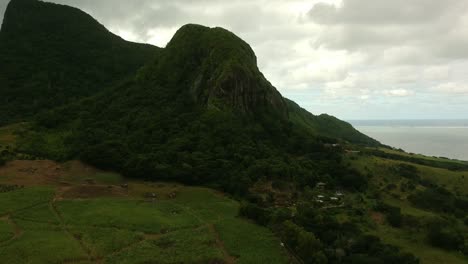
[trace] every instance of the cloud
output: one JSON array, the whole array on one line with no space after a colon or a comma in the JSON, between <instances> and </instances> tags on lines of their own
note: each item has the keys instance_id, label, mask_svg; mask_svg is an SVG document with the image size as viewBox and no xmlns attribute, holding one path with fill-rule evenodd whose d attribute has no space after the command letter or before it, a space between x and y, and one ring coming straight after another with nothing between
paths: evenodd
<instances>
[{"instance_id":1,"label":"cloud","mask_svg":"<svg viewBox=\"0 0 468 264\"><path fill-rule=\"evenodd\" d=\"M316 22L320 24L361 24L366 25L371 24L380 26L390 24L417 24L426 23L442 17L449 11L458 7L461 1L455 0L447 0L443 1L435 0L398 0L386 1L364 0L343 0L342 5L336 5L324 3L318 3L308 13L311 18Z\"/></svg>"},{"instance_id":2,"label":"cloud","mask_svg":"<svg viewBox=\"0 0 468 264\"><path fill-rule=\"evenodd\" d=\"M392 63L430 63L434 58L449 59L463 57L468 58L468 52L466 48L468 44L468 2L456 0L400 0L386 1L364 0L343 0L341 5L321 3L314 5L308 13L311 22L321 25L326 28L314 44L332 49L359 50L369 50L381 54L375 58L381 58L390 52L391 58L394 53L398 53L395 60L391 60ZM402 61L402 56L408 59Z\"/></svg>"},{"instance_id":3,"label":"cloud","mask_svg":"<svg viewBox=\"0 0 468 264\"><path fill-rule=\"evenodd\" d=\"M415 92L404 89L395 89L391 90L384 90L383 93L384 95L389 96L404 97L409 96L415 94L413 93Z\"/></svg>"},{"instance_id":4,"label":"cloud","mask_svg":"<svg viewBox=\"0 0 468 264\"><path fill-rule=\"evenodd\" d=\"M432 91L440 92L446 94L448 93L453 94L464 95L468 95L468 84L466 83L446 82L448 83L443 83L436 86L432 88Z\"/></svg>"}]
</instances>

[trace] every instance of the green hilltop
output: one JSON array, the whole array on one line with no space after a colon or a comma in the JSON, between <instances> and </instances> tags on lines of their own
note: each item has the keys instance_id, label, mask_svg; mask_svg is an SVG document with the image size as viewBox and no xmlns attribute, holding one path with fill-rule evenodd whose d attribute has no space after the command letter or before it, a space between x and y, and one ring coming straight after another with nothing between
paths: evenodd
<instances>
[{"instance_id":1,"label":"green hilltop","mask_svg":"<svg viewBox=\"0 0 468 264\"><path fill-rule=\"evenodd\" d=\"M95 94L120 80L132 75L146 62L151 60L159 49L153 46L128 42L110 32L89 15L75 8L32 0L13 0L8 5L0 33L0 107L0 124L3 124L26 120L38 112L72 102L84 97Z\"/></svg>"}]
</instances>

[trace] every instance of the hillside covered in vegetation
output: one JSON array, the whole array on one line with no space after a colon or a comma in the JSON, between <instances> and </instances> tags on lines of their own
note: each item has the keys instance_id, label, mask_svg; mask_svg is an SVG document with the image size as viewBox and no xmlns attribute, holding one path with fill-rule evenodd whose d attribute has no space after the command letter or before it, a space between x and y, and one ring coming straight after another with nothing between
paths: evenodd
<instances>
[{"instance_id":1,"label":"hillside covered in vegetation","mask_svg":"<svg viewBox=\"0 0 468 264\"><path fill-rule=\"evenodd\" d=\"M91 17L78 9L34 0L12 0L7 9L0 34L0 60L13 66L0 69L0 124L9 124L0 128L0 185L4 192L0 210L0 252L19 263L18 252L32 263L58 262L68 260L114 263L144 263L156 259L162 263L272 263L273 259L279 263L441 263L465 263L468 252L468 198L467 163L414 156L391 149L354 129L350 124L328 115L314 115L282 96L260 71L254 51L246 42L227 30L191 24L181 27L165 48L127 42L109 32ZM66 251L55 259L34 257L35 252L25 250L23 245L39 240L38 225L46 236L56 234L58 228L74 239L62 245ZM87 172L64 173L71 160L80 160L101 173L86 176ZM181 188L182 201L171 192L164 194L164 200L153 208L151 203L174 182ZM180 187L180 183L214 188L231 197L224 200L216 193L191 187ZM47 168L31 166L17 168L25 160L35 160ZM117 229L128 241L108 235ZM26 201L34 195L40 200L35 205ZM249 225L243 218L252 219L258 225ZM250 250L260 248L258 255Z\"/></svg>"},{"instance_id":2,"label":"hillside covered in vegetation","mask_svg":"<svg viewBox=\"0 0 468 264\"><path fill-rule=\"evenodd\" d=\"M138 68L157 54L158 48L153 46L128 42L113 34L86 13L71 7L32 0L15 0L10 2L7 8L0 33L0 101L0 124L23 121L39 112L75 101L86 96L92 95L107 88L114 83L134 74Z\"/></svg>"}]
</instances>

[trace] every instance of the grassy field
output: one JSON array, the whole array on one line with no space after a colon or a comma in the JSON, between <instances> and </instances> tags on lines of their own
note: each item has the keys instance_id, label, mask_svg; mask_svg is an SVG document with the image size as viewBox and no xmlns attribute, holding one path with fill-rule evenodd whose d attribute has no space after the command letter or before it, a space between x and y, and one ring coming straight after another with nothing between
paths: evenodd
<instances>
[{"instance_id":1,"label":"grassy field","mask_svg":"<svg viewBox=\"0 0 468 264\"><path fill-rule=\"evenodd\" d=\"M351 161L352 166L365 173L372 172L374 183L378 184L399 183L403 178L392 171L392 168L400 164L407 164L416 167L421 178L428 181L444 187L450 190L463 195L468 195L468 171L453 171L446 169L432 167L401 161L394 160L371 156L363 156Z\"/></svg>"},{"instance_id":2,"label":"grassy field","mask_svg":"<svg viewBox=\"0 0 468 264\"><path fill-rule=\"evenodd\" d=\"M414 217L422 222L435 218L444 217L443 215L428 210L424 210L415 206L406 198L411 194L423 187L420 186L413 190L402 190L401 186L409 180L398 175L394 168L401 164L407 164L416 167L420 178L444 187L451 191L464 195L468 195L468 173L465 171L453 171L445 169L431 167L407 162L388 159L372 156L357 156L349 160L351 166L365 174L369 175L371 183L378 192L379 199L387 204L401 209L402 215L406 215ZM459 252L444 250L430 246L427 241L426 231L420 230L416 227L394 228L387 223L384 216L382 221L376 221L372 226L368 227L368 233L378 236L386 243L400 247L405 251L410 252L419 258L421 264L435 264L442 263L459 264L468 263L468 258ZM437 158L426 157L429 159L435 159ZM464 229L468 234L468 228ZM389 188L389 186L394 186L394 188Z\"/></svg>"},{"instance_id":3,"label":"grassy field","mask_svg":"<svg viewBox=\"0 0 468 264\"><path fill-rule=\"evenodd\" d=\"M415 232L406 232L399 229L390 227L386 225L379 225L378 228L368 233L373 234L381 238L386 243L399 246L408 252L411 252L420 258L420 264L438 264L442 263L459 264L465 264L468 260L462 253L450 252L429 246L425 242L425 237L422 235Z\"/></svg>"},{"instance_id":4,"label":"grassy field","mask_svg":"<svg viewBox=\"0 0 468 264\"><path fill-rule=\"evenodd\" d=\"M462 165L468 164L468 161L457 160L455 159L451 159L440 157L435 157L427 156L420 154L409 153L393 149L385 148L378 148L379 150L387 153L399 155L409 157L432 161L439 161L451 163L464 164Z\"/></svg>"},{"instance_id":5,"label":"grassy field","mask_svg":"<svg viewBox=\"0 0 468 264\"><path fill-rule=\"evenodd\" d=\"M77 162L71 162L64 164L56 164L49 161L17 161L0 168L0 182L13 184L22 183L25 187L0 194L0 256L5 263L153 263L224 263L289 263L289 256L285 249L281 247L280 242L269 230L237 217L239 203L218 192L207 188L191 187L170 183L155 183L127 181L117 174L98 171Z\"/></svg>"}]
</instances>

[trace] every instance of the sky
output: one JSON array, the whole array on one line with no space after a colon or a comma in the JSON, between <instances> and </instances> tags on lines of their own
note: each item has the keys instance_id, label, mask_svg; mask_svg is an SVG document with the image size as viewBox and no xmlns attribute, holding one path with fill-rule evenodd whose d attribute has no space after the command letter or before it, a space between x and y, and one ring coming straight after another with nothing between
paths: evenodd
<instances>
[{"instance_id":1,"label":"sky","mask_svg":"<svg viewBox=\"0 0 468 264\"><path fill-rule=\"evenodd\" d=\"M260 70L284 96L293 100L314 114L328 113L345 120L364 119L468 119L468 1L460 0L252 0L58 0L47 1L78 7L90 14L111 31L130 41L150 43L163 48L179 27L188 23L196 23L212 27L219 26L232 31L250 44L256 53ZM0 0L0 19L2 19L8 0Z\"/></svg>"}]
</instances>

